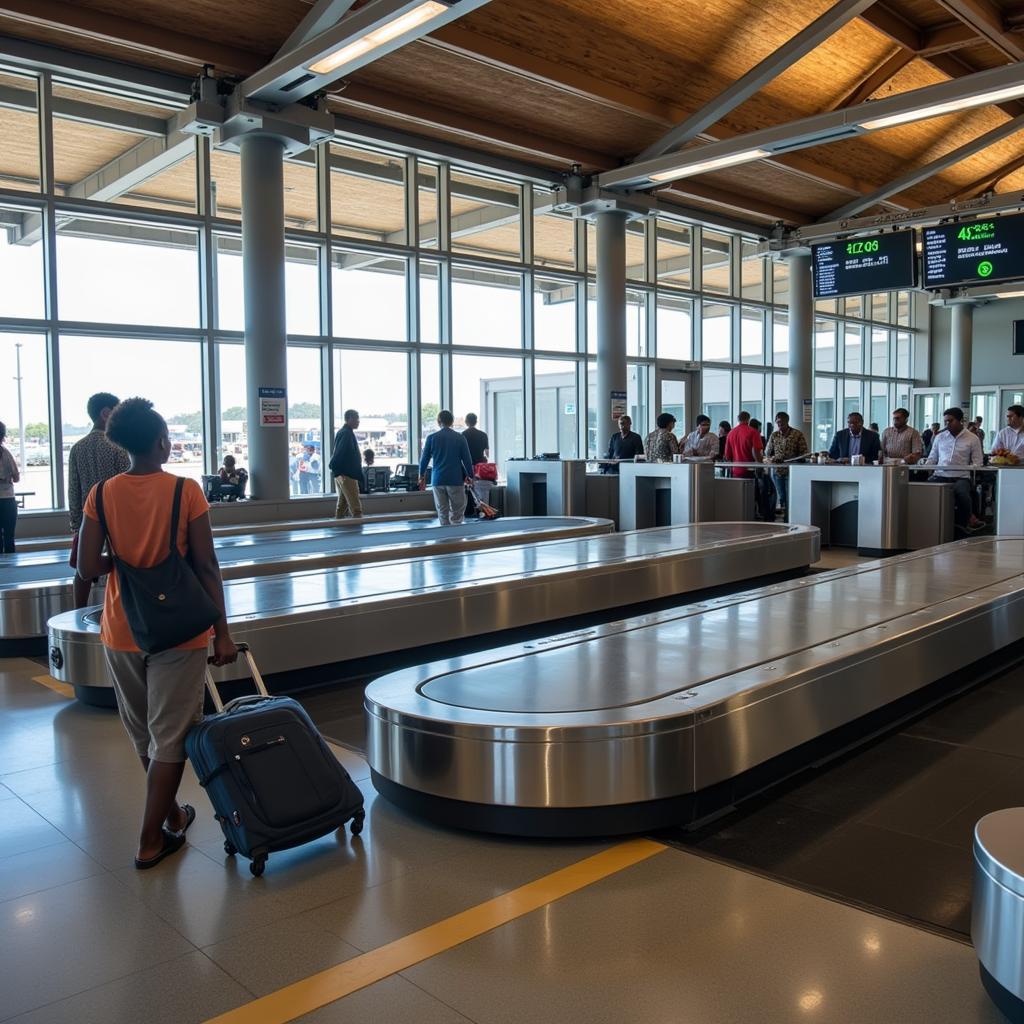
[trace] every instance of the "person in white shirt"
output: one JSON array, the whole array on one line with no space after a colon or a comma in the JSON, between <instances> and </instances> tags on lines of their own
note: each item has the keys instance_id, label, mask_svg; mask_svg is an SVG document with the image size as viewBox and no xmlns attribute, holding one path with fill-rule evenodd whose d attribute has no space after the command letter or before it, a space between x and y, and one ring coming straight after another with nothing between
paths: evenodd
<instances>
[{"instance_id":1,"label":"person in white shirt","mask_svg":"<svg viewBox=\"0 0 1024 1024\"><path fill-rule=\"evenodd\" d=\"M711 433L711 421L709 417L702 414L696 418L696 429L687 436L683 447L682 456L691 458L695 457L717 459L719 452L719 437Z\"/></svg>"},{"instance_id":2,"label":"person in white shirt","mask_svg":"<svg viewBox=\"0 0 1024 1024\"><path fill-rule=\"evenodd\" d=\"M933 482L954 483L954 515L956 526L963 530L977 530L985 524L973 514L969 471L944 467L980 466L984 463L981 443L977 435L965 428L963 411L956 406L945 411L943 415L945 428L933 437L931 451L924 465L938 466L943 470L930 477Z\"/></svg>"},{"instance_id":3,"label":"person in white shirt","mask_svg":"<svg viewBox=\"0 0 1024 1024\"><path fill-rule=\"evenodd\" d=\"M1007 426L998 432L993 445L992 456L1012 456L1019 462L1024 462L1024 406L1018 405L1012 405L1006 410Z\"/></svg>"}]
</instances>

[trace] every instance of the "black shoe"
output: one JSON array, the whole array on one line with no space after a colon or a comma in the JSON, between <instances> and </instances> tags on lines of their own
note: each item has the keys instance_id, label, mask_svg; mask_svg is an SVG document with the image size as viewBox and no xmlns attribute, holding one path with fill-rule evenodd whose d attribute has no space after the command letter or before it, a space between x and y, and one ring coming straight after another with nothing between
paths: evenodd
<instances>
[{"instance_id":1,"label":"black shoe","mask_svg":"<svg viewBox=\"0 0 1024 1024\"><path fill-rule=\"evenodd\" d=\"M154 857L143 860L135 857L135 867L139 870L148 870L158 865L161 861L182 849L186 843L184 832L174 833L162 828L164 845L160 852Z\"/></svg>"}]
</instances>

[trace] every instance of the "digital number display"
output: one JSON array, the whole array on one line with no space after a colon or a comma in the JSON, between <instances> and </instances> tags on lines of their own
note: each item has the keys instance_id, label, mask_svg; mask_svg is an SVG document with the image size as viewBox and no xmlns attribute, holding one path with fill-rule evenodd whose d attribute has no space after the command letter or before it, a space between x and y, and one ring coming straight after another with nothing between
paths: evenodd
<instances>
[{"instance_id":1,"label":"digital number display","mask_svg":"<svg viewBox=\"0 0 1024 1024\"><path fill-rule=\"evenodd\" d=\"M923 232L924 267L924 288L935 288L953 285L1024 278L1024 216L1014 215L926 228Z\"/></svg>"},{"instance_id":2,"label":"digital number display","mask_svg":"<svg viewBox=\"0 0 1024 1024\"><path fill-rule=\"evenodd\" d=\"M848 295L913 288L915 283L914 232L907 230L870 237L861 237L812 246L812 261L815 298L830 298Z\"/></svg>"}]
</instances>

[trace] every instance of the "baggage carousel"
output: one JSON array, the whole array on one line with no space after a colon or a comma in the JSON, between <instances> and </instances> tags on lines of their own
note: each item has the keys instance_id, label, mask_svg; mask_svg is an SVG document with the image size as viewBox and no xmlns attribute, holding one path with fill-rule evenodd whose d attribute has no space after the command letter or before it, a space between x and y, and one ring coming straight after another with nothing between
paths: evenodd
<instances>
[{"instance_id":1,"label":"baggage carousel","mask_svg":"<svg viewBox=\"0 0 1024 1024\"><path fill-rule=\"evenodd\" d=\"M519 517L487 521L474 519L461 526L440 527L435 518L364 523L351 520L316 526L215 535L215 545L225 579L241 579L305 569L338 567L375 561L475 550L521 543L525 540L554 539L600 535L613 529L612 521L585 517ZM72 572L67 563L68 550L60 548L43 551L0 556L0 639L18 639L45 636L47 619L73 607Z\"/></svg>"},{"instance_id":2,"label":"baggage carousel","mask_svg":"<svg viewBox=\"0 0 1024 1024\"><path fill-rule=\"evenodd\" d=\"M969 666L1024 637L1024 539L985 536L649 615L400 671L376 680L367 689L368 757L375 786L389 800L441 823L510 834L559 836L627 833L693 821L708 813L713 791L733 796L774 758L801 759L815 740Z\"/></svg>"},{"instance_id":3,"label":"baggage carousel","mask_svg":"<svg viewBox=\"0 0 1024 1024\"><path fill-rule=\"evenodd\" d=\"M751 578L801 570L820 557L817 529L770 524L737 523L668 527L570 540L549 541L471 552L360 565L344 572L326 569L227 582L224 594L235 640L249 642L267 675L398 651L641 603ZM61 613L49 621L50 672L58 679L74 686L82 699L89 701L89 688L109 688L99 632L99 608ZM244 674L238 666L217 670L225 680Z\"/></svg>"}]
</instances>

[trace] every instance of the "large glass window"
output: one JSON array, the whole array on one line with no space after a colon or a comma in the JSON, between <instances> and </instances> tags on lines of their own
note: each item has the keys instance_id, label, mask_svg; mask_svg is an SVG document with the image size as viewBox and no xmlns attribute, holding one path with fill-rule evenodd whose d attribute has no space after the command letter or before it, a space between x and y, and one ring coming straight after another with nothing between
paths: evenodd
<instances>
[{"instance_id":1,"label":"large glass window","mask_svg":"<svg viewBox=\"0 0 1024 1024\"><path fill-rule=\"evenodd\" d=\"M521 347L522 319L521 300L522 277L518 274L479 269L455 264L452 268L452 339L455 344L483 347Z\"/></svg>"},{"instance_id":2,"label":"large glass window","mask_svg":"<svg viewBox=\"0 0 1024 1024\"><path fill-rule=\"evenodd\" d=\"M341 349L334 352L335 431L342 426L344 410L352 408L359 412L360 424L356 436L362 450L369 449L375 452L375 464L393 467L409 460L408 416L408 355L403 352L368 351Z\"/></svg>"},{"instance_id":3,"label":"large glass window","mask_svg":"<svg viewBox=\"0 0 1024 1024\"><path fill-rule=\"evenodd\" d=\"M702 373L702 410L712 420L712 428L717 430L718 423L724 420L732 423L732 371L706 368Z\"/></svg>"},{"instance_id":4,"label":"large glass window","mask_svg":"<svg viewBox=\"0 0 1024 1024\"><path fill-rule=\"evenodd\" d=\"M14 457L20 469L20 480L14 491L27 509L41 509L52 507L51 462L52 454L46 345L44 335L0 333L0 362L6 371L0 375L0 414L7 429L6 446Z\"/></svg>"},{"instance_id":5,"label":"large glass window","mask_svg":"<svg viewBox=\"0 0 1024 1024\"><path fill-rule=\"evenodd\" d=\"M774 312L772 321L773 363L776 367L784 367L789 365L789 322L788 313Z\"/></svg>"},{"instance_id":6,"label":"large glass window","mask_svg":"<svg viewBox=\"0 0 1024 1024\"><path fill-rule=\"evenodd\" d=\"M728 362L732 361L732 306L704 302L703 306L702 325L702 357L704 361L713 361Z\"/></svg>"},{"instance_id":7,"label":"large glass window","mask_svg":"<svg viewBox=\"0 0 1024 1024\"><path fill-rule=\"evenodd\" d=\"M576 351L576 286L574 282L536 276L534 280L534 307L533 312L534 334L534 348L566 352Z\"/></svg>"},{"instance_id":8,"label":"large glass window","mask_svg":"<svg viewBox=\"0 0 1024 1024\"><path fill-rule=\"evenodd\" d=\"M329 471L325 471L325 462L330 460L331 438L326 444L323 436L322 381L321 348L289 345L287 351L287 387L290 491L292 495L306 495L323 493L326 478L330 477Z\"/></svg>"},{"instance_id":9,"label":"large glass window","mask_svg":"<svg viewBox=\"0 0 1024 1024\"><path fill-rule=\"evenodd\" d=\"M439 171L437 166L424 162L418 162L418 172L417 195L419 243L420 248L436 250L440 248L439 233Z\"/></svg>"},{"instance_id":10,"label":"large glass window","mask_svg":"<svg viewBox=\"0 0 1024 1024\"><path fill-rule=\"evenodd\" d=\"M741 310L740 331L741 359L742 363L764 363L764 314L761 309L745 307Z\"/></svg>"},{"instance_id":11,"label":"large glass window","mask_svg":"<svg viewBox=\"0 0 1024 1024\"><path fill-rule=\"evenodd\" d=\"M451 249L455 252L517 260L521 257L521 187L516 184L453 170L451 174Z\"/></svg>"},{"instance_id":12,"label":"large glass window","mask_svg":"<svg viewBox=\"0 0 1024 1024\"><path fill-rule=\"evenodd\" d=\"M871 332L871 373L875 376L886 376L889 371L889 349L890 331L882 329L874 328Z\"/></svg>"},{"instance_id":13,"label":"large glass window","mask_svg":"<svg viewBox=\"0 0 1024 1024\"><path fill-rule=\"evenodd\" d=\"M329 147L331 174L331 230L335 235L395 244L406 244L406 161L404 157L333 143ZM425 200L424 191L429 188L428 168L422 168L420 181L421 237L425 241L436 241L436 217L422 211L430 205ZM433 195L436 200L436 175Z\"/></svg>"},{"instance_id":14,"label":"large glass window","mask_svg":"<svg viewBox=\"0 0 1024 1024\"><path fill-rule=\"evenodd\" d=\"M525 456L525 407L523 362L521 358L454 354L453 359L452 386L455 422L461 430L466 412L475 411L479 418L478 427L489 435L491 458L498 464L500 473L504 476L505 466L510 457Z\"/></svg>"},{"instance_id":15,"label":"large glass window","mask_svg":"<svg viewBox=\"0 0 1024 1024\"><path fill-rule=\"evenodd\" d=\"M647 354L647 330L646 297L645 293L636 289L626 289L626 350L628 356L641 356Z\"/></svg>"},{"instance_id":16,"label":"large glass window","mask_svg":"<svg viewBox=\"0 0 1024 1024\"><path fill-rule=\"evenodd\" d=\"M0 187L21 191L38 192L40 188L40 159L37 81L34 77L17 75L5 72L0 75L0 88L9 96L9 101L0 106L0 137L3 141L0 151Z\"/></svg>"},{"instance_id":17,"label":"large glass window","mask_svg":"<svg viewBox=\"0 0 1024 1024\"><path fill-rule=\"evenodd\" d=\"M88 398L98 391L109 391L121 398L139 396L149 399L168 423L172 454L166 470L199 481L205 470L202 421L203 400L200 344L190 341L63 335L60 340L61 391L65 477L69 447L92 429L86 410Z\"/></svg>"},{"instance_id":18,"label":"large glass window","mask_svg":"<svg viewBox=\"0 0 1024 1024\"><path fill-rule=\"evenodd\" d=\"M664 292L659 292L657 296L657 355L659 359L683 360L688 361L693 358L693 333L692 314L693 300Z\"/></svg>"},{"instance_id":19,"label":"large glass window","mask_svg":"<svg viewBox=\"0 0 1024 1024\"><path fill-rule=\"evenodd\" d=\"M423 353L420 357L420 436L418 449L410 453L411 457L410 461L418 461L422 451L423 443L427 435L437 429L436 418L442 407L441 368L441 355Z\"/></svg>"},{"instance_id":20,"label":"large glass window","mask_svg":"<svg viewBox=\"0 0 1024 1024\"><path fill-rule=\"evenodd\" d=\"M742 409L750 413L752 419L764 420L764 375L760 373L742 372L740 376L740 384L741 388L740 403Z\"/></svg>"},{"instance_id":21,"label":"large glass window","mask_svg":"<svg viewBox=\"0 0 1024 1024\"><path fill-rule=\"evenodd\" d=\"M408 335L406 274L408 265L405 259L337 249L332 255L332 298L334 336L370 340L405 341Z\"/></svg>"},{"instance_id":22,"label":"large glass window","mask_svg":"<svg viewBox=\"0 0 1024 1024\"><path fill-rule=\"evenodd\" d=\"M702 288L706 292L727 294L731 294L732 237L706 228L702 232Z\"/></svg>"},{"instance_id":23,"label":"large glass window","mask_svg":"<svg viewBox=\"0 0 1024 1024\"><path fill-rule=\"evenodd\" d=\"M58 297L61 317L66 320L173 327L195 327L199 325L198 234L192 230L60 215L57 224Z\"/></svg>"},{"instance_id":24,"label":"large glass window","mask_svg":"<svg viewBox=\"0 0 1024 1024\"><path fill-rule=\"evenodd\" d=\"M836 367L836 321L824 320L816 320L814 341L815 353L814 367L816 371L834 371Z\"/></svg>"},{"instance_id":25,"label":"large glass window","mask_svg":"<svg viewBox=\"0 0 1024 1024\"><path fill-rule=\"evenodd\" d=\"M814 451L828 451L836 430L836 382L834 378L815 378L814 387L814 419L813 430L808 440Z\"/></svg>"},{"instance_id":26,"label":"large glass window","mask_svg":"<svg viewBox=\"0 0 1024 1024\"><path fill-rule=\"evenodd\" d=\"M646 279L646 265L645 226L643 221L629 221L626 226L625 234L626 250L626 273L627 279L642 281Z\"/></svg>"},{"instance_id":27,"label":"large glass window","mask_svg":"<svg viewBox=\"0 0 1024 1024\"><path fill-rule=\"evenodd\" d=\"M884 429L890 415L889 402L889 385L884 383L871 382L871 391L870 414L867 422L878 424L880 428Z\"/></svg>"},{"instance_id":28,"label":"large glass window","mask_svg":"<svg viewBox=\"0 0 1024 1024\"><path fill-rule=\"evenodd\" d=\"M441 265L433 261L421 260L419 264L419 320L420 342L432 344L440 343L441 338Z\"/></svg>"},{"instance_id":29,"label":"large glass window","mask_svg":"<svg viewBox=\"0 0 1024 1024\"><path fill-rule=\"evenodd\" d=\"M563 459L576 458L578 454L578 425L579 419L577 394L576 363L567 361L535 360L534 375L536 447L538 452L557 452Z\"/></svg>"},{"instance_id":30,"label":"large glass window","mask_svg":"<svg viewBox=\"0 0 1024 1024\"><path fill-rule=\"evenodd\" d=\"M246 368L244 344L219 343L217 347L218 415L218 443L217 460L222 462L224 454L234 454L246 467L248 462Z\"/></svg>"},{"instance_id":31,"label":"large glass window","mask_svg":"<svg viewBox=\"0 0 1024 1024\"><path fill-rule=\"evenodd\" d=\"M772 375L773 400L770 412L773 419L780 412L789 412L789 384L788 375L776 373ZM804 432L806 425L791 414L792 425Z\"/></svg>"},{"instance_id":32,"label":"large glass window","mask_svg":"<svg viewBox=\"0 0 1024 1024\"><path fill-rule=\"evenodd\" d=\"M843 403L841 420L844 427L848 415L854 412L863 413L863 407L862 385L860 381L848 379L843 383Z\"/></svg>"},{"instance_id":33,"label":"large glass window","mask_svg":"<svg viewBox=\"0 0 1024 1024\"><path fill-rule=\"evenodd\" d=\"M758 243L744 240L741 247L741 294L744 299L765 300L765 259L758 254Z\"/></svg>"},{"instance_id":34,"label":"large glass window","mask_svg":"<svg viewBox=\"0 0 1024 1024\"><path fill-rule=\"evenodd\" d=\"M843 336L844 340L842 350L842 367L848 373L859 374L863 372L862 366L863 348L863 328L856 324L846 323L844 329Z\"/></svg>"},{"instance_id":35,"label":"large glass window","mask_svg":"<svg viewBox=\"0 0 1024 1024\"><path fill-rule=\"evenodd\" d=\"M657 223L657 237L656 241L657 263L655 278L657 282L684 288L692 288L692 233L689 226L658 218Z\"/></svg>"},{"instance_id":36,"label":"large glass window","mask_svg":"<svg viewBox=\"0 0 1024 1024\"><path fill-rule=\"evenodd\" d=\"M25 318L41 318L45 316L44 297L44 270L41 214L30 209L11 206L0 206L0 311L1 316ZM0 132L3 126L3 116L7 112L0 107Z\"/></svg>"},{"instance_id":37,"label":"large glass window","mask_svg":"<svg viewBox=\"0 0 1024 1024\"><path fill-rule=\"evenodd\" d=\"M534 187L533 195L534 209L534 263L539 266L561 267L567 269L575 269L575 221L571 214L555 212L552 208L552 192Z\"/></svg>"},{"instance_id":38,"label":"large glass window","mask_svg":"<svg viewBox=\"0 0 1024 1024\"><path fill-rule=\"evenodd\" d=\"M241 181L240 158L237 153L219 149L212 149L210 156L211 188L210 207L215 216L219 218L241 221Z\"/></svg>"}]
</instances>

